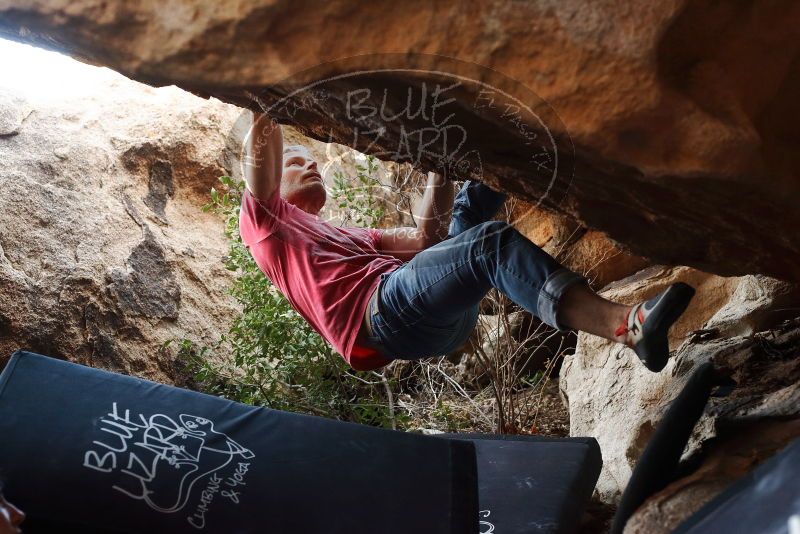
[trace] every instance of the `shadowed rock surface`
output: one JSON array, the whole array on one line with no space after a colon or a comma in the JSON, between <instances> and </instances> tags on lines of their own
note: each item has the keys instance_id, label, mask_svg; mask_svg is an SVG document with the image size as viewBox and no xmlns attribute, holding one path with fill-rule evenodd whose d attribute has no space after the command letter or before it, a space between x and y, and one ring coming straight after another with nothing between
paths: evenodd
<instances>
[{"instance_id":1,"label":"shadowed rock surface","mask_svg":"<svg viewBox=\"0 0 800 534\"><path fill-rule=\"evenodd\" d=\"M528 238L568 268L586 277L593 289L598 290L613 282L631 275L652 264L648 259L631 254L609 239L601 232L589 230L570 217L548 213L528 203L515 203L512 217L516 228Z\"/></svg>"},{"instance_id":2,"label":"shadowed rock surface","mask_svg":"<svg viewBox=\"0 0 800 534\"><path fill-rule=\"evenodd\" d=\"M726 429L785 418L792 427L800 418L797 396L800 391L800 326L797 319L786 319L797 316L796 304L800 298L796 287L762 276L724 278L685 268L653 267L610 285L601 293L607 298L630 305L648 298L676 281L683 281L697 287L697 293L689 307L670 332L670 343L674 352L665 369L658 374L648 371L629 348L580 332L575 354L566 357L561 373L561 388L570 412L570 435L596 435L603 451L604 465L597 489L601 498L608 503L616 501L627 483L633 468L667 407L697 366L712 359L717 366L730 369L738 385L731 395L711 402L687 449L686 455L697 453L715 437L736 436ZM772 441L756 452L764 459L780 446ZM683 507L681 513L688 515L688 507ZM748 471L740 469L739 476Z\"/></svg>"},{"instance_id":3,"label":"shadowed rock surface","mask_svg":"<svg viewBox=\"0 0 800 534\"><path fill-rule=\"evenodd\" d=\"M698 466L685 477L680 478L646 501L629 520L624 532L628 534L668 534L683 521L734 482L747 474L760 464L800 437L800 357L800 321L794 320L750 338L739 338L739 343L722 351L712 349L709 353L717 365L734 369L733 378L739 385L728 397L712 398L706 410L702 427L696 434L694 445L701 444L690 464Z\"/></svg>"},{"instance_id":4,"label":"shadowed rock surface","mask_svg":"<svg viewBox=\"0 0 800 534\"><path fill-rule=\"evenodd\" d=\"M686 264L723 275L759 273L800 281L800 234L788 230L800 226L798 94L800 87L800 3L759 1L729 2L670 0L631 3L539 0L532 2L369 2L339 0L312 6L287 0L258 0L210 5L201 0L172 0L165 3L94 2L89 0L1 0L0 35L62 51L154 85L174 83L195 92L256 109L260 100L280 122L297 124L306 135L340 142L389 159L409 160L426 169L440 168L442 151L424 149L423 135L435 120L408 112L406 120L385 120L379 137L364 135L372 119L365 110L403 111L411 88L414 98L440 83L442 99L456 98L442 108L433 132L439 143L445 121L469 134L460 156L472 154L449 170L481 179L550 209L569 214L587 228L604 232L636 254L667 264ZM513 110L499 98L502 90L523 106ZM297 87L326 79L313 90L292 94ZM373 70L356 78L335 76L363 69ZM452 74L486 83L453 83ZM351 114L354 93L359 113Z\"/></svg>"},{"instance_id":5,"label":"shadowed rock surface","mask_svg":"<svg viewBox=\"0 0 800 534\"><path fill-rule=\"evenodd\" d=\"M156 318L177 319L181 301L181 291L171 266L167 263L164 249L146 226L143 240L132 250L125 263L125 269L113 269L107 277L109 294L116 300L121 312L131 316L142 316Z\"/></svg>"}]
</instances>

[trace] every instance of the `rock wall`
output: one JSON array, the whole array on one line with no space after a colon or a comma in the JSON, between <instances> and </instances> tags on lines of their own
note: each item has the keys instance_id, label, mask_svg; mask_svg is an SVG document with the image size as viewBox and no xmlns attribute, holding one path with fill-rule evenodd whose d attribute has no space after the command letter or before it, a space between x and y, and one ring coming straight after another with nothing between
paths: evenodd
<instances>
[{"instance_id":1,"label":"rock wall","mask_svg":"<svg viewBox=\"0 0 800 534\"><path fill-rule=\"evenodd\" d=\"M220 219L200 211L218 177L229 172L235 153L227 144L227 135L241 111L230 105L198 98L175 88L152 89L109 72L100 85L81 98L34 100L0 89L0 302L0 364L19 347L168 383L181 380L170 351L161 350L167 339L189 337L210 343L226 330L237 308L226 292L232 278L220 260L228 250Z\"/></svg>"},{"instance_id":2,"label":"rock wall","mask_svg":"<svg viewBox=\"0 0 800 534\"><path fill-rule=\"evenodd\" d=\"M482 179L550 209L557 210L627 246L635 254L666 264L682 264L725 275L760 273L800 281L800 234L786 230L800 226L798 169L800 165L797 95L800 89L800 4L759 0L736 2L673 0L635 3L537 0L523 3L461 1L446 3L336 0L323 5L285 0L253 0L212 6L204 0L171 0L164 4L82 0L0 0L0 35L62 51L154 85L174 83L189 90L253 108L266 104L281 122L295 124L315 138L329 139L389 158L411 160L426 170L442 167L442 151L428 150L421 133L409 155L408 132L425 132L436 121L424 113L390 120L383 114L379 139L356 134L370 116L350 113L353 90L360 91L359 110L376 110L388 101L390 112L404 110L410 90L416 96L439 83L453 99L439 116L468 133L465 147L468 165L453 172ZM325 80L315 93L294 90ZM502 93L520 104L497 105ZM531 139L545 158L532 158ZM361 71L358 79L341 75Z\"/></svg>"}]
</instances>

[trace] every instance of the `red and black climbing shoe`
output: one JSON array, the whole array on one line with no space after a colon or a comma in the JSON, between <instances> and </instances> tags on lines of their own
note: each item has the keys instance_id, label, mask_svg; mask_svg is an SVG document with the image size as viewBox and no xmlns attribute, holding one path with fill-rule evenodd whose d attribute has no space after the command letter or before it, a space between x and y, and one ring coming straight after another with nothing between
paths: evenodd
<instances>
[{"instance_id":1,"label":"red and black climbing shoe","mask_svg":"<svg viewBox=\"0 0 800 534\"><path fill-rule=\"evenodd\" d=\"M670 327L686 309L695 292L694 288L679 281L651 299L633 306L627 317L627 321L618 327L615 333L617 337L625 336L623 342L633 349L648 369L654 372L660 372L665 366L669 357L668 339L667 335Z\"/></svg>"}]
</instances>

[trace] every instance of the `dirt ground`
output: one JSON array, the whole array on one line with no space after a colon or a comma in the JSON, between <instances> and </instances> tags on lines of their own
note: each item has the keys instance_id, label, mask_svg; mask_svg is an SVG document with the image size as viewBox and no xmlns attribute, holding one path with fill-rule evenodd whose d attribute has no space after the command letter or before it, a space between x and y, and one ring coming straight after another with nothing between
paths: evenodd
<instances>
[{"instance_id":1,"label":"dirt ground","mask_svg":"<svg viewBox=\"0 0 800 534\"><path fill-rule=\"evenodd\" d=\"M569 415L559 394L558 379L547 379L543 389L537 388L530 388L534 391L524 391L521 396L534 397L530 399L535 408L530 419L531 426L527 429L531 434L556 437L569 437Z\"/></svg>"}]
</instances>

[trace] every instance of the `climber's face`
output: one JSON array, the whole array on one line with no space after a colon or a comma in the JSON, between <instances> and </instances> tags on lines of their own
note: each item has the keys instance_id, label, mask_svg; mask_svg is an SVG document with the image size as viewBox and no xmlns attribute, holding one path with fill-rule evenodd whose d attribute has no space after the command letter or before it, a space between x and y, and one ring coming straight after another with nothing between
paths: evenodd
<instances>
[{"instance_id":1,"label":"climber's face","mask_svg":"<svg viewBox=\"0 0 800 534\"><path fill-rule=\"evenodd\" d=\"M291 146L284 149L284 163L280 194L288 202L311 214L318 214L325 204L327 193L321 176L318 170L316 162L305 148L301 146Z\"/></svg>"},{"instance_id":2,"label":"climber's face","mask_svg":"<svg viewBox=\"0 0 800 534\"><path fill-rule=\"evenodd\" d=\"M13 534L21 532L19 525L25 520L25 515L22 511L6 500L1 491L0 492L0 534Z\"/></svg>"}]
</instances>

